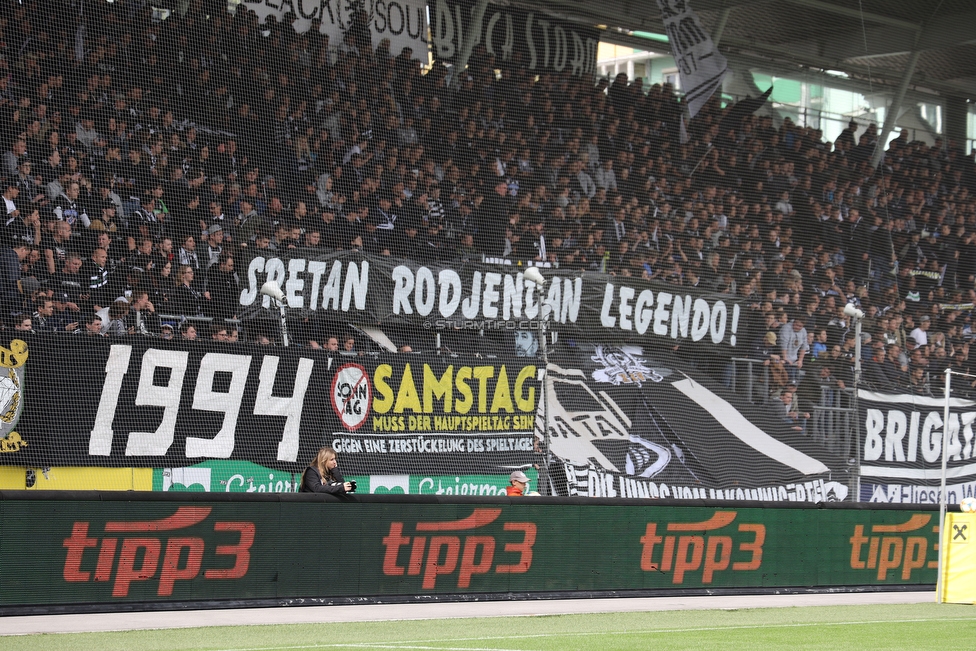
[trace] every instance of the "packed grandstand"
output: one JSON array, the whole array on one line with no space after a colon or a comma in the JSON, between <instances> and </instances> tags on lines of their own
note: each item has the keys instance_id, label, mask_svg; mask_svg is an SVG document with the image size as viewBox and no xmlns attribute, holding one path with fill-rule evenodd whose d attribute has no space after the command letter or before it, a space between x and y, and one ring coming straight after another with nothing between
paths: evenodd
<instances>
[{"instance_id":1,"label":"packed grandstand","mask_svg":"<svg viewBox=\"0 0 976 651\"><path fill-rule=\"evenodd\" d=\"M603 277L606 284L647 281L676 295L729 297L746 311L735 351L703 356L672 344L658 348L755 404L804 437L850 407L855 350L862 350L864 385L901 394L938 395L946 366L968 373L976 250L976 163L955 142L910 142L906 131L889 143L880 166L871 165L880 130L853 122L832 143L817 129L773 118L760 97L736 105L716 93L684 128L682 96L669 84L532 71L517 62L502 62L477 43L459 80L443 62L374 39L357 19L339 38L291 29L292 16L262 20L243 4L230 14L224 0L191 2L193 10L157 21L149 4L90 3L82 45L74 21L47 21L40 10L51 3L4 2L0 89L5 215L1 292L8 335L38 346L43 337L100 338L130 343L137 338L281 345L277 313L255 304L254 259L399 259L418 267L477 264L509 269L536 265L563 278ZM401 323L384 329L395 351L421 353L543 355L538 336L504 341L497 332L444 331ZM292 348L338 350L350 356L380 350L360 324L315 309L288 311L287 330ZM632 451L616 465L648 478L652 462ZM603 367L653 373L625 352ZM860 349L847 305L863 311ZM563 336L550 350L557 362L574 343Z\"/></svg>"}]
</instances>

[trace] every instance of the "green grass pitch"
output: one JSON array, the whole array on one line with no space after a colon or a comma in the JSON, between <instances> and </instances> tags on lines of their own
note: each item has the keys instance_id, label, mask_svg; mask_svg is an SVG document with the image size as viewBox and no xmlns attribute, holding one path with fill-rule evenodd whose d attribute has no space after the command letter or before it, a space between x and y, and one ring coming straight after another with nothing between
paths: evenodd
<instances>
[{"instance_id":1,"label":"green grass pitch","mask_svg":"<svg viewBox=\"0 0 976 651\"><path fill-rule=\"evenodd\" d=\"M223 627L85 634L65 634L0 637L0 651L43 650L155 651L172 650L229 651L275 651L399 649L441 651L539 651L652 649L658 651L673 649L841 649L848 651L859 649L953 650L971 649L976 639L976 609L972 606L919 604L913 605L782 608L549 616L540 616L301 625ZM531 613L532 603L526 602L526 613Z\"/></svg>"}]
</instances>

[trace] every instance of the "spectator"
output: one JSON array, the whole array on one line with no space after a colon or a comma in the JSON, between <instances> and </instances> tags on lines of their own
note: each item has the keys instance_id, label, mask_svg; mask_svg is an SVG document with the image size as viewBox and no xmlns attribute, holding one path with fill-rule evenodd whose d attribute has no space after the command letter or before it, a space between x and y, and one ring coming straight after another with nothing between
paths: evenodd
<instances>
[{"instance_id":1,"label":"spectator","mask_svg":"<svg viewBox=\"0 0 976 651\"><path fill-rule=\"evenodd\" d=\"M242 246L247 246L253 239L257 231L263 224L263 220L260 216L255 208L255 203L253 199L249 197L242 197L240 204L240 210L239 214L235 220L233 236L233 241Z\"/></svg>"},{"instance_id":2,"label":"spectator","mask_svg":"<svg viewBox=\"0 0 976 651\"><path fill-rule=\"evenodd\" d=\"M195 271L199 271L201 267L199 259L196 252L196 244L193 235L187 235L184 239L182 244L177 254L177 261L179 265L191 267Z\"/></svg>"},{"instance_id":3,"label":"spectator","mask_svg":"<svg viewBox=\"0 0 976 651\"><path fill-rule=\"evenodd\" d=\"M204 315L211 311L211 296L208 290L201 292L193 287L195 272L191 266L187 265L180 267L177 275L175 288L168 300L168 309L178 314L186 316L193 316Z\"/></svg>"},{"instance_id":4,"label":"spectator","mask_svg":"<svg viewBox=\"0 0 976 651\"><path fill-rule=\"evenodd\" d=\"M0 256L0 305L5 319L9 319L11 314L22 310L24 304L22 290L20 283L21 275L21 263L29 256L29 250L26 244L21 242L15 242L12 248L5 248Z\"/></svg>"},{"instance_id":5,"label":"spectator","mask_svg":"<svg viewBox=\"0 0 976 651\"><path fill-rule=\"evenodd\" d=\"M506 495L511 496L522 496L527 494L528 486L530 481L527 475L521 471L516 471L511 473L510 478L510 485L506 489Z\"/></svg>"},{"instance_id":6,"label":"spectator","mask_svg":"<svg viewBox=\"0 0 976 651\"><path fill-rule=\"evenodd\" d=\"M794 393L788 390L782 392L780 395L773 399L772 403L774 412L784 424L793 430L805 434L808 420L811 418L809 412L798 412L793 402Z\"/></svg>"},{"instance_id":7,"label":"spectator","mask_svg":"<svg viewBox=\"0 0 976 651\"><path fill-rule=\"evenodd\" d=\"M80 273L87 293L96 311L109 304L116 292L112 288L112 282L111 271L108 267L108 251L103 248L96 248L92 253L91 258L85 264Z\"/></svg>"},{"instance_id":8,"label":"spectator","mask_svg":"<svg viewBox=\"0 0 976 651\"><path fill-rule=\"evenodd\" d=\"M337 466L338 461L336 451L330 447L323 447L318 452L303 474L301 492L329 493L336 495L343 495L354 490L354 485L344 480L343 476L339 472Z\"/></svg>"},{"instance_id":9,"label":"spectator","mask_svg":"<svg viewBox=\"0 0 976 651\"><path fill-rule=\"evenodd\" d=\"M205 290L211 295L211 308L214 316L221 319L237 317L240 293L240 279L234 268L235 262L233 256L228 253L223 253L216 264L208 269L206 275Z\"/></svg>"},{"instance_id":10,"label":"spectator","mask_svg":"<svg viewBox=\"0 0 976 651\"><path fill-rule=\"evenodd\" d=\"M84 318L84 328L77 328L73 330L73 334L80 334L86 337L99 337L104 336L102 317L97 314L92 314Z\"/></svg>"},{"instance_id":11,"label":"spectator","mask_svg":"<svg viewBox=\"0 0 976 651\"><path fill-rule=\"evenodd\" d=\"M192 324L187 322L180 326L180 339L183 341L197 341L197 331L196 327Z\"/></svg>"},{"instance_id":12,"label":"spectator","mask_svg":"<svg viewBox=\"0 0 976 651\"><path fill-rule=\"evenodd\" d=\"M928 331L932 321L928 315L921 315L918 326L911 331L910 335L918 346L924 347L928 345Z\"/></svg>"},{"instance_id":13,"label":"spectator","mask_svg":"<svg viewBox=\"0 0 976 651\"><path fill-rule=\"evenodd\" d=\"M55 308L53 300L44 298L38 302L38 306L32 317L32 323L36 332L43 334L50 334L64 331L63 327L55 315Z\"/></svg>"},{"instance_id":14,"label":"spectator","mask_svg":"<svg viewBox=\"0 0 976 651\"><path fill-rule=\"evenodd\" d=\"M17 333L17 336L31 335L35 334L32 325L32 316L25 314L19 314L14 316L14 329Z\"/></svg>"},{"instance_id":15,"label":"spectator","mask_svg":"<svg viewBox=\"0 0 976 651\"><path fill-rule=\"evenodd\" d=\"M769 367L770 387L771 391L775 392L782 391L790 381L780 349L777 345L777 335L773 330L765 333L762 340L753 353L757 359L762 360L764 366ZM731 377L726 385L731 385Z\"/></svg>"},{"instance_id":16,"label":"spectator","mask_svg":"<svg viewBox=\"0 0 976 651\"><path fill-rule=\"evenodd\" d=\"M129 315L129 304L125 299L120 299L113 302L107 309L107 320L103 317L104 328L106 336L124 336L128 334L127 319Z\"/></svg>"},{"instance_id":17,"label":"spectator","mask_svg":"<svg viewBox=\"0 0 976 651\"><path fill-rule=\"evenodd\" d=\"M215 224L207 229L202 236L202 241L207 245L203 252L203 267L208 270L212 266L217 263L223 250L223 227L219 224Z\"/></svg>"},{"instance_id":18,"label":"spectator","mask_svg":"<svg viewBox=\"0 0 976 651\"><path fill-rule=\"evenodd\" d=\"M126 325L127 334L137 334L145 336L157 336L160 331L160 322L155 310L155 306L150 299L148 291L143 290L135 290L131 296L131 304Z\"/></svg>"},{"instance_id":19,"label":"spectator","mask_svg":"<svg viewBox=\"0 0 976 651\"><path fill-rule=\"evenodd\" d=\"M783 359L791 382L796 382L803 366L804 359L809 349L807 341L807 335L802 316L798 316L781 328L779 334L779 342Z\"/></svg>"}]
</instances>

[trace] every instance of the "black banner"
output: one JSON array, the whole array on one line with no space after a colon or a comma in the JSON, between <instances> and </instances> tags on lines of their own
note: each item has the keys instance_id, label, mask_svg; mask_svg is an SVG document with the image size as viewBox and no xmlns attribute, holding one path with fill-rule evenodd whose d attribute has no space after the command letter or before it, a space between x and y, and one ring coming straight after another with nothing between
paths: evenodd
<instances>
[{"instance_id":1,"label":"black banner","mask_svg":"<svg viewBox=\"0 0 976 651\"><path fill-rule=\"evenodd\" d=\"M425 354L348 355L304 348L277 348L208 342L177 342L135 337L114 340L49 335L13 342L0 357L8 375L0 381L4 410L0 418L6 433L0 463L29 467L80 466L180 468L218 459L244 461L290 472L301 472L320 445L332 445L339 453L342 473L370 478L370 485L422 476L506 476L514 469L538 470L540 490L557 494L623 497L789 501L845 500L849 494L848 465L770 414L767 407L745 404L676 357L656 357L637 347L579 346L554 350L547 374L538 358L489 357Z\"/></svg>"},{"instance_id":2,"label":"black banner","mask_svg":"<svg viewBox=\"0 0 976 651\"><path fill-rule=\"evenodd\" d=\"M21 414L10 426L20 446L1 456L0 463L39 467L55 465L158 467L184 466L209 459L239 459L282 470L301 471L320 445L334 445L342 456L342 471L348 474L378 474L422 472L466 473L507 472L533 461L532 436L540 386L535 363L426 355L344 356L308 349L201 343L189 344L134 337L126 340L92 340L78 336L32 337L26 365L26 381L19 380L9 393Z\"/></svg>"},{"instance_id":3,"label":"black banner","mask_svg":"<svg viewBox=\"0 0 976 651\"><path fill-rule=\"evenodd\" d=\"M906 394L886 394L861 390L858 395L861 424L861 501L907 503L938 503L941 483L944 427L944 399ZM973 424L976 419L976 401L960 398L951 398L947 445L947 498L950 504L957 504L962 498L976 495L976 471L974 431Z\"/></svg>"},{"instance_id":4,"label":"black banner","mask_svg":"<svg viewBox=\"0 0 976 651\"><path fill-rule=\"evenodd\" d=\"M358 252L323 253L298 249L285 258L254 256L247 265L240 301L243 310L272 306L271 299L258 291L270 279L282 289L291 310L304 310L353 322L386 325L410 325L433 331L532 330L543 320L555 330L590 341L609 341L638 338L646 344L656 341L664 345L696 346L702 354L738 347L747 349L751 342L736 335L747 330L748 311L736 296L704 293L696 289L590 272L542 270L547 282L541 290L523 275L523 267L469 263L422 266L414 262L387 257L370 257Z\"/></svg>"},{"instance_id":5,"label":"black banner","mask_svg":"<svg viewBox=\"0 0 976 651\"><path fill-rule=\"evenodd\" d=\"M549 15L512 6L501 6L489 3L485 12L477 42L483 44L489 54L493 54L500 65L517 65L534 72L569 72L575 76L593 76L596 70L597 50L600 37L599 30L556 18ZM434 57L453 63L459 54L472 26L472 13L476 3L470 0L431 0L429 4Z\"/></svg>"},{"instance_id":6,"label":"black banner","mask_svg":"<svg viewBox=\"0 0 976 651\"><path fill-rule=\"evenodd\" d=\"M674 357L653 357L638 347L596 346L550 365L547 383L547 396L550 449L558 463L548 471L562 494L614 497L788 501L843 501L849 497L849 475L843 459L836 458L808 437L787 427L771 414L769 407L748 405Z\"/></svg>"}]
</instances>

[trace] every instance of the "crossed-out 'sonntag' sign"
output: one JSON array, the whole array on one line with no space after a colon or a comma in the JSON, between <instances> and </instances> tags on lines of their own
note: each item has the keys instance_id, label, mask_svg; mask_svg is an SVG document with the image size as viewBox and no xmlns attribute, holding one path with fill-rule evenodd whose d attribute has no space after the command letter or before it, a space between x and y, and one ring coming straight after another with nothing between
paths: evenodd
<instances>
[{"instance_id":1,"label":"crossed-out 'sonntag' sign","mask_svg":"<svg viewBox=\"0 0 976 651\"><path fill-rule=\"evenodd\" d=\"M180 506L170 517L147 521L110 521L105 523L103 536L89 536L89 521L75 521L70 536L64 539L63 546L67 550L62 575L67 582L113 582L112 596L118 598L128 597L132 583L157 580L157 596L172 596L177 581L190 581L201 575L207 580L239 579L246 575L250 564L250 550L255 538L255 523L243 521L215 521L212 528L215 533L227 532L229 544L218 544L214 550L215 567L202 568L206 544L203 537L172 533L204 523L213 507Z\"/></svg>"},{"instance_id":2,"label":"crossed-out 'sonntag' sign","mask_svg":"<svg viewBox=\"0 0 976 651\"><path fill-rule=\"evenodd\" d=\"M536 541L537 527L534 522L503 522L504 536L489 535L485 532L461 535L490 525L501 516L502 508L475 508L471 515L460 520L444 522L416 522L410 535L404 535L404 522L391 522L388 534L381 540L385 550L382 568L385 576L422 576L421 589L434 591L438 576L457 574L457 587L463 589L470 588L473 576L489 574L521 574L529 571L533 561L533 547Z\"/></svg>"}]
</instances>

